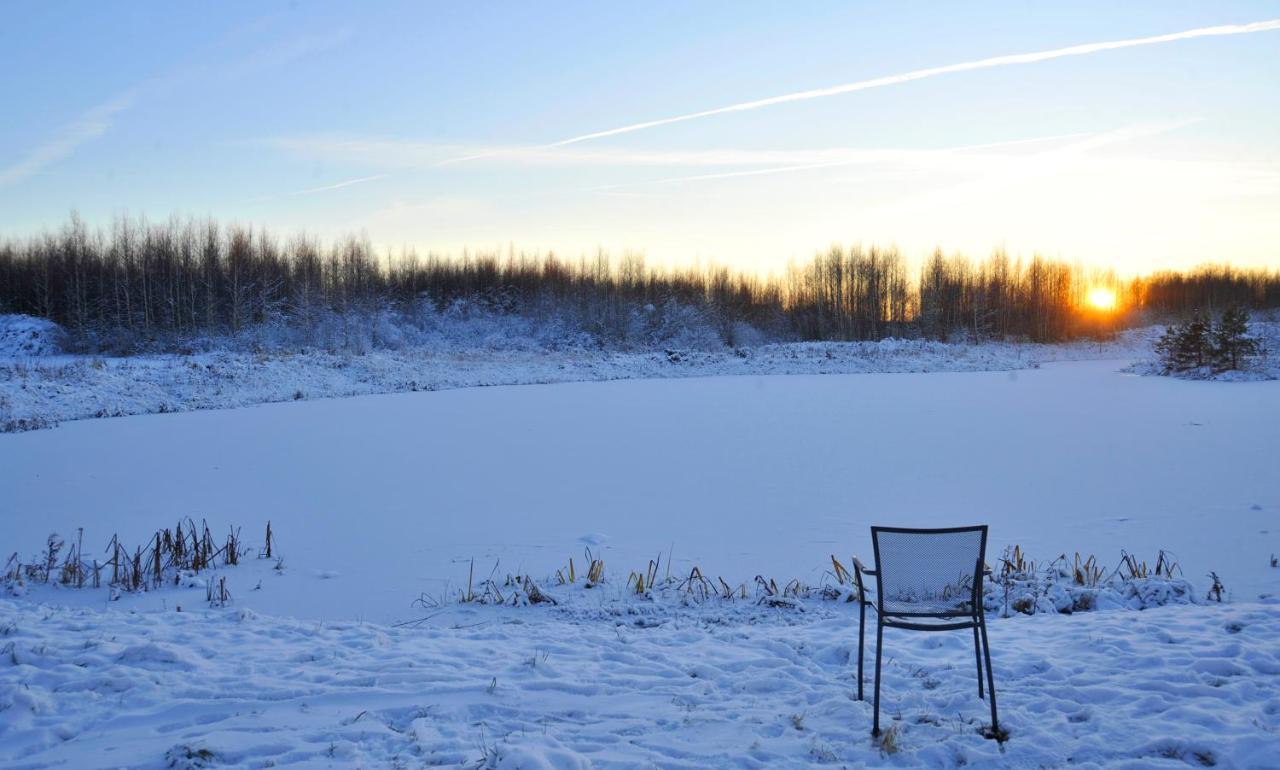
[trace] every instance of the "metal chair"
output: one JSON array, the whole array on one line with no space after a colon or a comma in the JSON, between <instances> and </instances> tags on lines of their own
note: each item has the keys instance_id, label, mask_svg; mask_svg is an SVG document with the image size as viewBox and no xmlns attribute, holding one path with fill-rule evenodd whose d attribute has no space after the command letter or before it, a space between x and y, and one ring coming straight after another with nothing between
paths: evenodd
<instances>
[{"instance_id":1,"label":"metal chair","mask_svg":"<svg viewBox=\"0 0 1280 770\"><path fill-rule=\"evenodd\" d=\"M982 601L984 576L991 573L984 562L988 527L984 526L935 529L916 529L872 526L871 531L876 569L868 569L854 556L854 575L860 603L858 667L858 699L863 701L863 669L866 607L871 606L877 614L873 737L880 734L880 692L883 633L885 627L924 631L941 631L973 629L978 678L978 695L983 698L984 660L992 723L989 737L999 737L996 697ZM876 581L875 597L868 599L863 575L875 576Z\"/></svg>"}]
</instances>

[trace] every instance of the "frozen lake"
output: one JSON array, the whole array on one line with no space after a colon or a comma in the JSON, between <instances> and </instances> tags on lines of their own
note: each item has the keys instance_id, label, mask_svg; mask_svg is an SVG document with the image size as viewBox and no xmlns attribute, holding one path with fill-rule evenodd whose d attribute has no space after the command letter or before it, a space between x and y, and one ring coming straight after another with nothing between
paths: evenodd
<instances>
[{"instance_id":1,"label":"frozen lake","mask_svg":"<svg viewBox=\"0 0 1280 770\"><path fill-rule=\"evenodd\" d=\"M466 579L468 560L475 558L477 576L518 571L545 578L590 543L616 579L674 548L674 572L696 565L735 584L758 575L819 581L831 555L870 554L868 525L992 525L990 562L1014 542L1038 560L1080 550L1112 568L1124 548L1153 563L1160 547L1172 551L1198 585L1214 569L1238 601L1280 591L1280 573L1267 563L1280 544L1280 382L1211 383L1122 375L1117 362L1058 363L1020 372L728 377L497 387L274 404L248 408L70 422L52 430L0 435L0 551L32 556L52 530L70 539L83 525L89 551L117 533L132 543L183 517L206 518L219 536L236 523L255 546L267 518L273 522L288 569L281 579L260 563L228 573L238 605L307 618L394 621L420 615L409 603L422 592L437 595ZM163 598L125 598L143 605Z\"/></svg>"}]
</instances>

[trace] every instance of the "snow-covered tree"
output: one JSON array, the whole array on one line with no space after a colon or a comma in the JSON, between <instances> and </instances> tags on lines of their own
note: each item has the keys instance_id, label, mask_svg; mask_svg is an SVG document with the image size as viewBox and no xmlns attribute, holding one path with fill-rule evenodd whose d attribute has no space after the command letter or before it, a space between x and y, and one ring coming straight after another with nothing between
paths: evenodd
<instances>
[{"instance_id":1,"label":"snow-covered tree","mask_svg":"<svg viewBox=\"0 0 1280 770\"><path fill-rule=\"evenodd\" d=\"M1248 336L1248 311L1238 306L1232 306L1225 311L1214 328L1212 336L1214 368L1218 370L1229 370L1239 369L1243 359L1258 353L1260 348L1258 340Z\"/></svg>"},{"instance_id":2,"label":"snow-covered tree","mask_svg":"<svg viewBox=\"0 0 1280 770\"><path fill-rule=\"evenodd\" d=\"M1175 327L1169 327L1164 335L1157 343L1156 349L1160 356L1166 372L1180 372L1205 366L1210 359L1213 351L1209 322L1201 313L1197 313L1188 320Z\"/></svg>"}]
</instances>

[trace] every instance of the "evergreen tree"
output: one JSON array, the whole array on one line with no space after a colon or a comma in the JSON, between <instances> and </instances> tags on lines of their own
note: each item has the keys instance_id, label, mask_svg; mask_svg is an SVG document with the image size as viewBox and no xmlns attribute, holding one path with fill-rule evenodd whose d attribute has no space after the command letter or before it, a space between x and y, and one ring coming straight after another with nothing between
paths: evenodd
<instances>
[{"instance_id":1,"label":"evergreen tree","mask_svg":"<svg viewBox=\"0 0 1280 770\"><path fill-rule=\"evenodd\" d=\"M1166 374L1177 370L1177 351L1179 347L1179 340L1181 333L1181 326L1166 326L1165 331L1155 344L1154 349L1162 364Z\"/></svg>"},{"instance_id":2,"label":"evergreen tree","mask_svg":"<svg viewBox=\"0 0 1280 770\"><path fill-rule=\"evenodd\" d=\"M1181 372L1204 366L1213 353L1209 323L1202 314L1197 313L1188 320L1174 326L1167 327L1165 332L1156 344L1155 349L1161 359L1166 373Z\"/></svg>"},{"instance_id":3,"label":"evergreen tree","mask_svg":"<svg viewBox=\"0 0 1280 770\"><path fill-rule=\"evenodd\" d=\"M1249 313L1241 307L1233 305L1224 312L1213 331L1212 340L1213 345L1212 354L1214 368L1218 370L1239 369L1242 359L1259 352L1259 344L1257 340L1247 336Z\"/></svg>"},{"instance_id":4,"label":"evergreen tree","mask_svg":"<svg viewBox=\"0 0 1280 770\"><path fill-rule=\"evenodd\" d=\"M1210 336L1210 323L1204 315L1198 312L1182 326L1175 355L1178 370L1182 371L1205 366L1212 356L1212 348Z\"/></svg>"}]
</instances>

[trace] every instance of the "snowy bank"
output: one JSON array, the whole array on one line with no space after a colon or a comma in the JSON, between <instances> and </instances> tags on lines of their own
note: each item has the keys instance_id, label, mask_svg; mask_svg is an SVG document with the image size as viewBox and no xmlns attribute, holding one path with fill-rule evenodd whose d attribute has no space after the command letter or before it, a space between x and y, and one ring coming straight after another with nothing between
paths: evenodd
<instances>
[{"instance_id":1,"label":"snowy bank","mask_svg":"<svg viewBox=\"0 0 1280 770\"><path fill-rule=\"evenodd\" d=\"M506 347L447 345L371 351L365 354L212 352L182 356L0 358L0 431L18 431L49 427L68 420L236 407L262 403L412 391L429 391L480 386L635 379L749 375L1006 371L1033 368L1050 361L1138 358L1148 350L1154 328L1127 332L1114 341L1045 345L1014 343L955 344L897 339L858 343L787 343L735 349L660 349L647 352L616 352L585 348L544 348L514 340Z\"/></svg>"}]
</instances>

